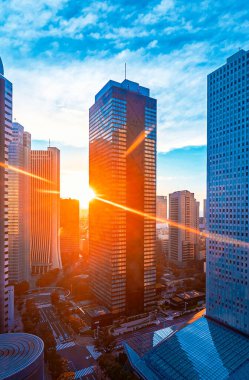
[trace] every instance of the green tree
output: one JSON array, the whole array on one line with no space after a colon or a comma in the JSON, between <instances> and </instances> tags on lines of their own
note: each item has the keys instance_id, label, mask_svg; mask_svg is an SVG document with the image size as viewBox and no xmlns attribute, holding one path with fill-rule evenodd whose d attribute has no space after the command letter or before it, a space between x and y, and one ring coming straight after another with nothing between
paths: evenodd
<instances>
[{"instance_id":1,"label":"green tree","mask_svg":"<svg viewBox=\"0 0 249 380\"><path fill-rule=\"evenodd\" d=\"M101 331L100 332L98 337L95 342L95 347L98 352L105 353L111 353L115 347L116 343L116 341L114 337L110 334L107 328L106 328Z\"/></svg>"}]
</instances>

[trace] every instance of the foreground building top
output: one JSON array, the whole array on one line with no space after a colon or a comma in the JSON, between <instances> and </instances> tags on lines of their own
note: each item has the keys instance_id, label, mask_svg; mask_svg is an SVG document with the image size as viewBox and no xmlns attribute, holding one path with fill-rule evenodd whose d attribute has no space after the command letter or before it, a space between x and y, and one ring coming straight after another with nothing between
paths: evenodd
<instances>
[{"instance_id":1,"label":"foreground building top","mask_svg":"<svg viewBox=\"0 0 249 380\"><path fill-rule=\"evenodd\" d=\"M32 334L20 333L12 333L10 334L0 334L0 380L8 379L13 380L17 379L20 380L29 379L44 380L44 343L40 338Z\"/></svg>"},{"instance_id":2,"label":"foreground building top","mask_svg":"<svg viewBox=\"0 0 249 380\"><path fill-rule=\"evenodd\" d=\"M245 336L206 318L203 317L177 332L164 340L154 348L141 357L127 344L125 346L126 352L132 366L135 370L143 379L154 380L213 379L225 380L226 379L244 379L248 378L249 368L249 339Z\"/></svg>"}]
</instances>

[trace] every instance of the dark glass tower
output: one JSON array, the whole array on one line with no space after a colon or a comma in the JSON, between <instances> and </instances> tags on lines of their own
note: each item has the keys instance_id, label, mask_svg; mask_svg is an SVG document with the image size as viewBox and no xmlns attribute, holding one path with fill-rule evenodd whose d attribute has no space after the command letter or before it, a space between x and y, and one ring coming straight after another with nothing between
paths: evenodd
<instances>
[{"instance_id":1,"label":"dark glass tower","mask_svg":"<svg viewBox=\"0 0 249 380\"><path fill-rule=\"evenodd\" d=\"M8 331L8 171L6 167L1 166L0 169L0 333ZM0 57L0 163L4 165L8 165L8 149L11 138L12 118L12 85L4 76L4 71L2 62Z\"/></svg>"},{"instance_id":2,"label":"dark glass tower","mask_svg":"<svg viewBox=\"0 0 249 380\"><path fill-rule=\"evenodd\" d=\"M149 89L140 86L136 83L126 80L121 83L109 81L95 97L95 103L90 109L90 161L89 165L90 185L101 199L156 216L156 100L149 96ZM153 308L155 301L156 268L155 257L156 228L155 221L117 207L96 199L90 203L89 216L89 238L91 282L94 295L101 303L106 305L114 313L136 314Z\"/></svg>"}]
</instances>

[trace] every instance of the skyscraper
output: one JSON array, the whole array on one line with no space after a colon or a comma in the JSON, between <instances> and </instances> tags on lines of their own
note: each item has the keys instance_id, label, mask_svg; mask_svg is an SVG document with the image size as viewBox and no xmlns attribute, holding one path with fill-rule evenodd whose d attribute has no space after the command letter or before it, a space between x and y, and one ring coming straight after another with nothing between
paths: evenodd
<instances>
[{"instance_id":1,"label":"skyscraper","mask_svg":"<svg viewBox=\"0 0 249 380\"><path fill-rule=\"evenodd\" d=\"M74 199L60 199L60 243L61 257L63 266L66 265L71 264L76 261L79 256L80 230L79 214L80 212L79 201Z\"/></svg>"},{"instance_id":2,"label":"skyscraper","mask_svg":"<svg viewBox=\"0 0 249 380\"><path fill-rule=\"evenodd\" d=\"M127 211L104 201L111 202L156 216L156 100L150 97L149 89L140 86L136 83L126 80L121 83L109 81L95 97L95 103L90 109L90 163L89 167L90 185L103 201L98 198L91 202L89 212L89 233L90 267L92 289L96 298L114 313L136 314L150 309L155 303L156 266L155 259L155 244L156 240L155 221L143 217Z\"/></svg>"},{"instance_id":3,"label":"skyscraper","mask_svg":"<svg viewBox=\"0 0 249 380\"><path fill-rule=\"evenodd\" d=\"M31 179L31 267L33 275L45 273L51 269L57 268L61 268L60 245L60 238L59 234L60 224L60 151L54 147L50 147L46 150L31 150L31 171L34 176Z\"/></svg>"},{"instance_id":4,"label":"skyscraper","mask_svg":"<svg viewBox=\"0 0 249 380\"><path fill-rule=\"evenodd\" d=\"M4 165L8 165L8 148L11 138L12 116L12 84L4 76L4 70L2 62L0 57L0 162L3 166L0 166L0 333L6 332L8 329L8 173L7 169Z\"/></svg>"},{"instance_id":5,"label":"skyscraper","mask_svg":"<svg viewBox=\"0 0 249 380\"><path fill-rule=\"evenodd\" d=\"M222 235L217 239L208 239L207 246L207 315L242 332L249 334L249 248L242 243L249 243L249 211L248 207L249 191L248 173L249 147L249 52L240 49L237 53L228 58L227 63L208 75L208 131L207 136L208 140L207 189L207 231Z\"/></svg>"},{"instance_id":6,"label":"skyscraper","mask_svg":"<svg viewBox=\"0 0 249 380\"><path fill-rule=\"evenodd\" d=\"M157 196L156 199L156 215L159 219L160 218L166 219L167 217L167 197L165 196ZM160 224L160 221L159 222Z\"/></svg>"},{"instance_id":7,"label":"skyscraper","mask_svg":"<svg viewBox=\"0 0 249 380\"><path fill-rule=\"evenodd\" d=\"M9 280L11 283L25 280L29 280L30 272L30 189L30 177L22 174L16 171L10 171L9 174ZM30 163L31 137L29 133L24 131L24 127L17 123L13 123L12 130L12 139L9 148L9 164L23 170L30 172Z\"/></svg>"},{"instance_id":8,"label":"skyscraper","mask_svg":"<svg viewBox=\"0 0 249 380\"><path fill-rule=\"evenodd\" d=\"M190 228L197 229L199 228L199 204L194 197L194 194L186 190L175 192L169 195L169 220L175 222ZM189 231L188 229L183 229L170 225L169 230L169 259L179 265L185 265L187 262L195 259L198 248L198 235Z\"/></svg>"}]
</instances>

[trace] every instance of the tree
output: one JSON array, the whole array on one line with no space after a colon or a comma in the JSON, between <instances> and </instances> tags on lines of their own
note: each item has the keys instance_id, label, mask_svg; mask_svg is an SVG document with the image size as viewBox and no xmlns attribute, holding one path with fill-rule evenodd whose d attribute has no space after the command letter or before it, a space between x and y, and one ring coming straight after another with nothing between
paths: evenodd
<instances>
[{"instance_id":1,"label":"tree","mask_svg":"<svg viewBox=\"0 0 249 380\"><path fill-rule=\"evenodd\" d=\"M133 374L125 370L124 366L117 361L111 354L104 354L98 359L98 363L101 369L104 373L106 375L107 375L110 380L137 380L137 377Z\"/></svg>"},{"instance_id":2,"label":"tree","mask_svg":"<svg viewBox=\"0 0 249 380\"><path fill-rule=\"evenodd\" d=\"M74 380L75 378L75 373L73 372L65 372L63 373L59 376L57 380Z\"/></svg>"},{"instance_id":3,"label":"tree","mask_svg":"<svg viewBox=\"0 0 249 380\"><path fill-rule=\"evenodd\" d=\"M24 294L25 292L29 290L29 282L25 281L22 281L22 282L14 284L14 292L15 296L20 296Z\"/></svg>"},{"instance_id":4,"label":"tree","mask_svg":"<svg viewBox=\"0 0 249 380\"><path fill-rule=\"evenodd\" d=\"M58 304L60 300L60 297L58 292L56 291L55 291L51 293L51 303L54 305Z\"/></svg>"},{"instance_id":5,"label":"tree","mask_svg":"<svg viewBox=\"0 0 249 380\"><path fill-rule=\"evenodd\" d=\"M110 334L107 328L104 329L104 330L100 332L98 337L95 342L95 347L98 352L105 353L111 353L115 347L116 343L116 341L114 337Z\"/></svg>"},{"instance_id":6,"label":"tree","mask_svg":"<svg viewBox=\"0 0 249 380\"><path fill-rule=\"evenodd\" d=\"M62 374L66 372L69 372L69 365L68 361L64 358L61 357L56 351L52 350L53 351L48 352L48 355L49 369L51 372L53 378L56 379Z\"/></svg>"},{"instance_id":7,"label":"tree","mask_svg":"<svg viewBox=\"0 0 249 380\"><path fill-rule=\"evenodd\" d=\"M72 315L71 314L68 318L68 322L69 322L72 328L75 332L78 332L81 327L82 327L83 323L81 319Z\"/></svg>"}]
</instances>

